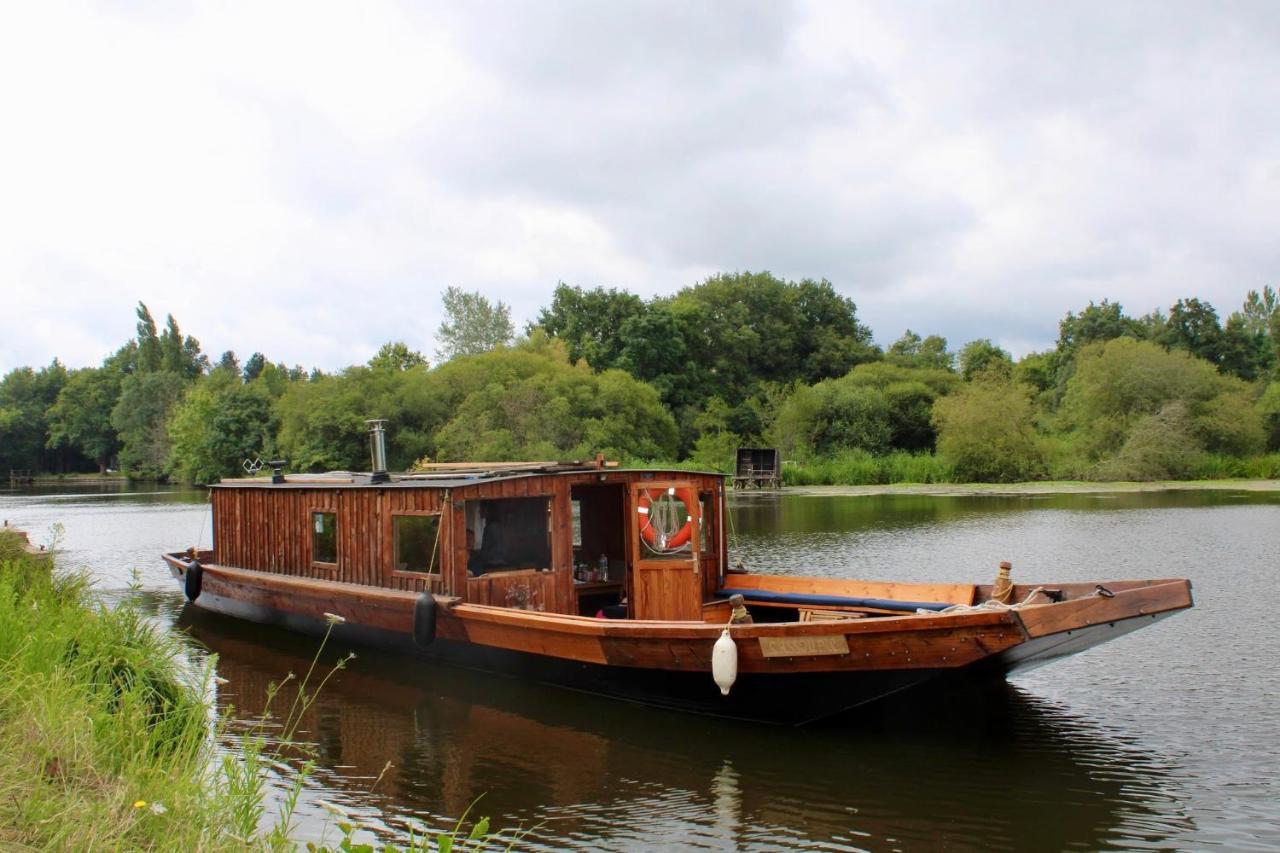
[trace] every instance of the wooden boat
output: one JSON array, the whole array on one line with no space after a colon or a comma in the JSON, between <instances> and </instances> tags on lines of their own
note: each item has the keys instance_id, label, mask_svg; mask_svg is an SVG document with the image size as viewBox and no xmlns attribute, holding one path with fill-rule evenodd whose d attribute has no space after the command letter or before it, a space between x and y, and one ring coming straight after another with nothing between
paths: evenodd
<instances>
[{"instance_id":1,"label":"wooden boat","mask_svg":"<svg viewBox=\"0 0 1280 853\"><path fill-rule=\"evenodd\" d=\"M416 474L286 475L225 482L212 488L214 548L165 554L163 559L193 605L223 614L399 651L638 702L728 717L802 725L946 675L1005 674L1041 664L1120 636L1192 605L1190 582L1182 579L1107 581L1003 588L971 583L906 583L747 573L728 565L724 479L720 474L620 469L596 462L437 466ZM751 623L731 624L733 595L742 595ZM995 592L1011 604L989 602Z\"/></svg>"}]
</instances>

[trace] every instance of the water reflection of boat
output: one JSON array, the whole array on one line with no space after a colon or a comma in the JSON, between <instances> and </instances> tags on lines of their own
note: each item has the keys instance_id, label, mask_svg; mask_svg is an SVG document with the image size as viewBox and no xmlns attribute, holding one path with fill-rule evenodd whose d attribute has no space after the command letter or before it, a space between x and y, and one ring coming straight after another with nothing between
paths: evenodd
<instances>
[{"instance_id":1,"label":"water reflection of boat","mask_svg":"<svg viewBox=\"0 0 1280 853\"><path fill-rule=\"evenodd\" d=\"M686 718L676 722L670 714L430 664L412 666L368 655L334 677L304 722L305 736L318 746L322 780L351 802L436 825L447 824L483 793L485 810L506 825L540 825L529 840L559 847L632 848L665 845L720 847L791 845L946 847L950 849L1093 849L1174 839L1191 828L1176 799L1177 776L1166 761L1001 682L965 683L952 692L944 715L933 704L890 699L858 713L857 725L786 730ZM230 682L221 689L242 718L260 715L269 684L308 667L316 642L277 630L255 627L187 608L179 624L219 655L218 672ZM372 795L367 789L389 760L392 764ZM337 644L325 653L331 661L346 651ZM292 701L288 685L278 701Z\"/></svg>"},{"instance_id":2,"label":"water reflection of boat","mask_svg":"<svg viewBox=\"0 0 1280 853\"><path fill-rule=\"evenodd\" d=\"M1190 583L1184 580L1133 580L995 588L973 583L912 583L735 572L728 564L723 476L679 471L621 470L597 463L460 466L414 475L284 476L222 484L213 488L214 550L164 555L171 572L196 607L319 634L330 620L343 639L642 703L720 716L801 724L825 718L947 674L1012 672L1081 651L1191 606Z\"/></svg>"}]
</instances>

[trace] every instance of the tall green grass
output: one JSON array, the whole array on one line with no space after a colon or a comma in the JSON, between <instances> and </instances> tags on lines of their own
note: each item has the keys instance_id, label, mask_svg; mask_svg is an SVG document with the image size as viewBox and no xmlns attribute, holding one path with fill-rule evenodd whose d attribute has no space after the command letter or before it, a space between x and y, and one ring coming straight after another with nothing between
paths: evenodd
<instances>
[{"instance_id":1,"label":"tall green grass","mask_svg":"<svg viewBox=\"0 0 1280 853\"><path fill-rule=\"evenodd\" d=\"M56 554L29 555L17 533L0 529L0 848L74 850L295 850L293 810L314 766L308 746L293 739L299 720L344 660L328 670L317 670L320 649L283 713L265 712L261 720L237 731L215 712L207 685L211 673L184 663L188 650L181 638L148 621L129 603L109 609L94 598L85 575L60 573L54 566ZM415 835L403 845L357 842L358 826L338 820L336 849L418 851L478 848L495 842L486 817L467 830L460 819L452 829ZM273 815L265 813L267 767L290 768L280 806Z\"/></svg>"},{"instance_id":2,"label":"tall green grass","mask_svg":"<svg viewBox=\"0 0 1280 853\"><path fill-rule=\"evenodd\" d=\"M877 485L915 483L927 484L953 482L954 468L948 463L936 455L894 452L881 456L874 456L863 451L851 450L831 458L814 460L798 464L784 464L783 469L783 484L790 486L831 485Z\"/></svg>"},{"instance_id":3,"label":"tall green grass","mask_svg":"<svg viewBox=\"0 0 1280 853\"><path fill-rule=\"evenodd\" d=\"M213 744L209 710L199 685L189 682L179 662L182 649L175 638L151 624L130 607L109 609L92 600L84 576L55 573L51 559L26 556L16 535L0 532L0 844L45 849L239 849L243 844L225 834L228 800L211 778Z\"/></svg>"}]
</instances>

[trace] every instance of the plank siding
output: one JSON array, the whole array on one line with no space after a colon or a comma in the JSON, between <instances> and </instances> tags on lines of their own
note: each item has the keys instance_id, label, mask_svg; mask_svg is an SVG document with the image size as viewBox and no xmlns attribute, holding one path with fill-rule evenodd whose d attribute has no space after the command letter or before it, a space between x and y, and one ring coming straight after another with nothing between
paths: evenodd
<instances>
[{"instance_id":1,"label":"plank siding","mask_svg":"<svg viewBox=\"0 0 1280 853\"><path fill-rule=\"evenodd\" d=\"M513 584L530 585L545 612L572 613L576 605L572 573L573 554L571 488L601 482L595 472L496 478L449 489L428 484L412 487L348 487L280 488L226 485L212 490L214 557L215 564L311 579L345 582L402 591L459 594L470 602L503 605ZM550 499L551 571L520 581L475 579L467 577L464 508L466 500L542 498ZM393 516L398 513L441 513L439 575L420 576L394 572ZM333 512L337 520L337 563L333 567L313 562L312 512ZM692 475L695 489L714 494L713 518L718 518L724 495L718 477ZM648 472L608 472L607 483L630 484L654 478ZM704 560L704 570L723 565L725 531L717 525L714 552L719 559ZM633 591L643 598L669 598L665 584L642 585L649 588ZM626 522L621 533L629 552L635 534ZM709 592L718 580L714 575L704 579ZM624 511L627 522L635 516L628 505ZM635 572L628 572L630 586ZM688 603L696 610L700 602Z\"/></svg>"}]
</instances>

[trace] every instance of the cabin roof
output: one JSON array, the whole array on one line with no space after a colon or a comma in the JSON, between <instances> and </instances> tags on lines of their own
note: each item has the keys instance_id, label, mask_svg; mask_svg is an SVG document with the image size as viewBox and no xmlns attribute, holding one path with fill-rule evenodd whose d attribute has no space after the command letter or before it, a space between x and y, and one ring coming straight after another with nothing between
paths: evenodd
<instances>
[{"instance_id":1,"label":"cabin roof","mask_svg":"<svg viewBox=\"0 0 1280 853\"><path fill-rule=\"evenodd\" d=\"M414 488L451 489L488 482L553 475L570 475L595 472L606 473L645 473L678 476L726 476L718 472L675 469L622 469L614 462L585 462L444 463L437 463L415 472L388 473L388 480L374 482L371 472L334 471L322 473L292 473L284 475L284 483L274 483L271 476L222 480L211 488L259 488L282 489L349 488Z\"/></svg>"}]
</instances>

